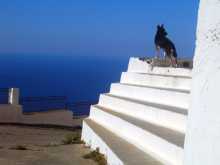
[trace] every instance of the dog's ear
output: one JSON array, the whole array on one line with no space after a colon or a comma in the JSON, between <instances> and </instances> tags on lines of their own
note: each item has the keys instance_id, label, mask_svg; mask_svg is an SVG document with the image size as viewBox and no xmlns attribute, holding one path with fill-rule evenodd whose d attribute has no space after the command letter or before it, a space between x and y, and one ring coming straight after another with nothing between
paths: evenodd
<instances>
[{"instance_id":1,"label":"dog's ear","mask_svg":"<svg viewBox=\"0 0 220 165\"><path fill-rule=\"evenodd\" d=\"M161 28L160 27L159 23L157 26L157 29Z\"/></svg>"},{"instance_id":2,"label":"dog's ear","mask_svg":"<svg viewBox=\"0 0 220 165\"><path fill-rule=\"evenodd\" d=\"M164 24L161 24L161 27L164 28Z\"/></svg>"}]
</instances>

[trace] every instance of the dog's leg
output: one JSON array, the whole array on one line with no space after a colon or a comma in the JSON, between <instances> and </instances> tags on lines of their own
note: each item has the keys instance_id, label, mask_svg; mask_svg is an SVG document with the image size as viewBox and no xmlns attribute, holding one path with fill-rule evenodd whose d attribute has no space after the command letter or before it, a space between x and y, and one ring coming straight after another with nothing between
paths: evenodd
<instances>
[{"instance_id":1,"label":"dog's leg","mask_svg":"<svg viewBox=\"0 0 220 165\"><path fill-rule=\"evenodd\" d=\"M173 62L172 57L173 56L169 55L170 67L173 67Z\"/></svg>"},{"instance_id":2,"label":"dog's leg","mask_svg":"<svg viewBox=\"0 0 220 165\"><path fill-rule=\"evenodd\" d=\"M166 51L164 51L164 65L165 67L168 61L168 55Z\"/></svg>"},{"instance_id":3,"label":"dog's leg","mask_svg":"<svg viewBox=\"0 0 220 165\"><path fill-rule=\"evenodd\" d=\"M166 53L164 50L164 58L166 59L167 54Z\"/></svg>"},{"instance_id":4,"label":"dog's leg","mask_svg":"<svg viewBox=\"0 0 220 165\"><path fill-rule=\"evenodd\" d=\"M154 63L155 58L153 58L150 64L151 68L151 72L153 70L154 66L155 61Z\"/></svg>"},{"instance_id":5,"label":"dog's leg","mask_svg":"<svg viewBox=\"0 0 220 165\"><path fill-rule=\"evenodd\" d=\"M176 67L178 67L177 58L175 57L173 57L173 62L174 60L173 64L174 62L174 67L178 68Z\"/></svg>"},{"instance_id":6,"label":"dog's leg","mask_svg":"<svg viewBox=\"0 0 220 165\"><path fill-rule=\"evenodd\" d=\"M174 57L174 62L176 69L178 66L178 64L177 59L178 58Z\"/></svg>"},{"instance_id":7,"label":"dog's leg","mask_svg":"<svg viewBox=\"0 0 220 165\"><path fill-rule=\"evenodd\" d=\"M151 70L153 70L154 64L154 59L156 58L151 58L153 59L150 59L146 61L150 66Z\"/></svg>"},{"instance_id":8,"label":"dog's leg","mask_svg":"<svg viewBox=\"0 0 220 165\"><path fill-rule=\"evenodd\" d=\"M177 59L174 55L174 51L175 50L171 49L171 55L172 65L173 67L177 67Z\"/></svg>"},{"instance_id":9,"label":"dog's leg","mask_svg":"<svg viewBox=\"0 0 220 165\"><path fill-rule=\"evenodd\" d=\"M159 59L160 55L160 46L156 45L156 56L155 57Z\"/></svg>"}]
</instances>

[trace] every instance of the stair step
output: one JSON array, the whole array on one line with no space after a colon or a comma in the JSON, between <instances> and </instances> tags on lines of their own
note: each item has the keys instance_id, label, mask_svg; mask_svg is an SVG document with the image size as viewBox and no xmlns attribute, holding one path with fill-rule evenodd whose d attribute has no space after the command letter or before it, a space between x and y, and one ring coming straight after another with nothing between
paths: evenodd
<instances>
[{"instance_id":1,"label":"stair step","mask_svg":"<svg viewBox=\"0 0 220 165\"><path fill-rule=\"evenodd\" d=\"M121 80L120 83L129 84L139 85L146 86L157 87L174 89L186 91L190 92L190 88L191 78L180 76L175 76L161 75L149 74L141 73L123 72L121 76Z\"/></svg>"},{"instance_id":2,"label":"stair step","mask_svg":"<svg viewBox=\"0 0 220 165\"><path fill-rule=\"evenodd\" d=\"M118 96L125 97L142 101L152 102L152 103L164 105L177 107L185 109L188 109L189 105L189 94L190 93L179 90L150 87L137 85L125 84L117 83L113 83L112 85L111 83L110 94Z\"/></svg>"},{"instance_id":3,"label":"stair step","mask_svg":"<svg viewBox=\"0 0 220 165\"><path fill-rule=\"evenodd\" d=\"M112 132L90 119L85 119L83 122L82 136L82 140L84 140L88 146L89 145L90 145L92 149L96 149L98 147L101 153L103 153L106 157L109 165L136 165L161 165L163 164L154 159L149 155L145 153L133 145L129 143Z\"/></svg>"},{"instance_id":4,"label":"stair step","mask_svg":"<svg viewBox=\"0 0 220 165\"><path fill-rule=\"evenodd\" d=\"M184 134L162 127L140 120L130 116L113 111L109 109L98 106L92 106L90 113L90 118L113 132L119 136L125 139L147 153L150 154L154 153L153 157L157 159L160 158L159 160L163 162L169 162L170 165L173 164L177 165L182 164L184 139Z\"/></svg>"},{"instance_id":5,"label":"stair step","mask_svg":"<svg viewBox=\"0 0 220 165\"><path fill-rule=\"evenodd\" d=\"M149 65L146 61L142 61L138 59L140 58L130 58L129 62L128 71L128 72L143 73L149 73L163 75L183 76L187 77L191 77L192 69L181 68L163 67L155 67L152 69L151 65Z\"/></svg>"},{"instance_id":6,"label":"stair step","mask_svg":"<svg viewBox=\"0 0 220 165\"><path fill-rule=\"evenodd\" d=\"M110 94L101 94L100 97L98 105L111 109L117 112L125 114L148 122L175 130L181 132L185 133L186 123L186 119L187 109L183 109L175 107L165 106L148 102L139 101L127 98L115 96Z\"/></svg>"}]
</instances>

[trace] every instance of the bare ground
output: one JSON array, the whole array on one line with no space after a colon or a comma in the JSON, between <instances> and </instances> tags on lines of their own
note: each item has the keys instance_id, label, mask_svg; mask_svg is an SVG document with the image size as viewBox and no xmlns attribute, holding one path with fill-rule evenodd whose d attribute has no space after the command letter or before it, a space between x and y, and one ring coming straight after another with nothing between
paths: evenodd
<instances>
[{"instance_id":1,"label":"bare ground","mask_svg":"<svg viewBox=\"0 0 220 165\"><path fill-rule=\"evenodd\" d=\"M89 149L84 147L82 144L62 145L62 141L66 135L74 132L70 130L49 128L41 128L21 126L12 126L0 125L0 165L95 165L96 163L91 160L84 159L82 156L89 153ZM27 150L15 150L19 146L23 147Z\"/></svg>"}]
</instances>

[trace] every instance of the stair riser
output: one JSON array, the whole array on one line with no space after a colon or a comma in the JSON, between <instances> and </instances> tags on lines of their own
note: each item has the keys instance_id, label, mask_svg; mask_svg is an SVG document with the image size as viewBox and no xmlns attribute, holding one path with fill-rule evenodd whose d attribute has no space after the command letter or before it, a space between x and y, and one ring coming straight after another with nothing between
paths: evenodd
<instances>
[{"instance_id":1,"label":"stair riser","mask_svg":"<svg viewBox=\"0 0 220 165\"><path fill-rule=\"evenodd\" d=\"M83 121L83 126L81 139L84 141L87 146L91 147L92 150L96 150L94 149L99 148L100 153L104 154L106 156L108 164L111 165L115 165L115 164L119 165L123 165L123 163L113 151L106 144L98 135L97 133L93 131L85 121Z\"/></svg>"},{"instance_id":2,"label":"stair riser","mask_svg":"<svg viewBox=\"0 0 220 165\"><path fill-rule=\"evenodd\" d=\"M140 60L137 58L130 58L129 62L128 71L128 72L143 73L147 73L156 74L165 75L182 76L191 77L191 69L175 68L171 68L165 67L167 68L161 67L154 67L152 71L152 67L146 62L144 62Z\"/></svg>"},{"instance_id":3,"label":"stair riser","mask_svg":"<svg viewBox=\"0 0 220 165\"><path fill-rule=\"evenodd\" d=\"M151 155L157 159L159 159L163 162L168 161L172 164L178 165L182 164L183 150L183 149L168 142L168 141L164 140L157 136L130 123L117 117L105 112L100 110L97 108L92 106L91 109L90 114L90 118L96 122L110 130L119 136L123 138L132 144L136 146L145 152L149 154L155 153L155 154Z\"/></svg>"},{"instance_id":4,"label":"stair riser","mask_svg":"<svg viewBox=\"0 0 220 165\"><path fill-rule=\"evenodd\" d=\"M110 94L112 94L118 96L120 96L145 101L172 106L188 109L189 105L189 94L187 93L177 92L175 91L163 90L152 88L147 88L135 86L131 86L119 84L113 84L111 85Z\"/></svg>"},{"instance_id":5,"label":"stair riser","mask_svg":"<svg viewBox=\"0 0 220 165\"><path fill-rule=\"evenodd\" d=\"M99 104L99 105L113 110L120 113L126 114L145 121L159 125L165 127L181 132L185 133L186 123L186 117L185 115L174 112L169 111L167 110L163 110L158 108L136 103L121 99L112 97L107 95L100 95Z\"/></svg>"},{"instance_id":6,"label":"stair riser","mask_svg":"<svg viewBox=\"0 0 220 165\"><path fill-rule=\"evenodd\" d=\"M190 87L191 79L187 78L175 77L159 76L146 74L140 74L128 72L123 72L121 76L121 83L129 84L142 85L155 87L166 88L177 89L190 91Z\"/></svg>"}]
</instances>

